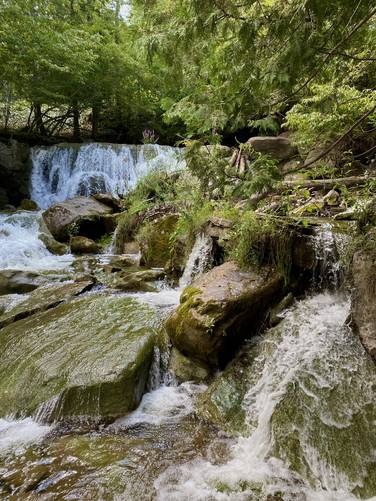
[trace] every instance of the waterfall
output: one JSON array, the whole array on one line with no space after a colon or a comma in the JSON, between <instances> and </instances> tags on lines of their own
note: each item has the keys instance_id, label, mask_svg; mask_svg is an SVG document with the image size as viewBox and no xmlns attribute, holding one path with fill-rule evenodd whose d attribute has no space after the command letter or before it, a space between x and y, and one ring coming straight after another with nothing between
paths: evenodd
<instances>
[{"instance_id":1,"label":"waterfall","mask_svg":"<svg viewBox=\"0 0 376 501\"><path fill-rule=\"evenodd\" d=\"M342 281L343 277L343 264L341 260L345 253L350 240L349 236L343 233L334 232L331 223L326 223L319 226L313 237L313 246L315 254L315 258L316 262L313 274L313 285L315 289L319 289L323 287L329 287L333 289L337 289Z\"/></svg>"},{"instance_id":2,"label":"waterfall","mask_svg":"<svg viewBox=\"0 0 376 501\"><path fill-rule=\"evenodd\" d=\"M43 242L39 239L41 214L37 212L19 211L19 212L8 214L0 214L0 269L35 270L61 269L71 262L72 256L68 255L62 256L54 256L48 251Z\"/></svg>"},{"instance_id":3,"label":"waterfall","mask_svg":"<svg viewBox=\"0 0 376 501\"><path fill-rule=\"evenodd\" d=\"M47 208L53 204L79 195L88 196L95 193L102 192L110 193L115 196L122 195L135 186L138 180L151 171L159 169L170 171L174 171L184 167L183 150L169 146L153 145L127 145L99 143L80 144L62 144L49 147L33 147L31 154L31 159L33 165L31 183L31 198L42 208Z\"/></svg>"},{"instance_id":4,"label":"waterfall","mask_svg":"<svg viewBox=\"0 0 376 501\"><path fill-rule=\"evenodd\" d=\"M375 456L376 442L374 431L376 412L374 401L376 382L376 367L346 322L350 309L349 298L333 290L339 282L340 266L338 256L340 251L330 227L324 226L315 237L320 271L328 276L327 285L329 289L316 293L297 303L285 313L281 323L268 331L248 348L254 354L252 365L247 368L247 389L242 405L245 415L245 432L233 445L225 461L218 462L200 458L184 464L171 466L160 475L154 484L160 499L237 501L275 499L286 501L354 501L358 499L373 499L376 482Z\"/></svg>"},{"instance_id":5,"label":"waterfall","mask_svg":"<svg viewBox=\"0 0 376 501\"><path fill-rule=\"evenodd\" d=\"M189 256L182 276L179 282L179 287L183 288L189 285L195 278L199 276L208 268L211 263L213 243L211 238L202 233L197 236L191 252Z\"/></svg>"}]
</instances>

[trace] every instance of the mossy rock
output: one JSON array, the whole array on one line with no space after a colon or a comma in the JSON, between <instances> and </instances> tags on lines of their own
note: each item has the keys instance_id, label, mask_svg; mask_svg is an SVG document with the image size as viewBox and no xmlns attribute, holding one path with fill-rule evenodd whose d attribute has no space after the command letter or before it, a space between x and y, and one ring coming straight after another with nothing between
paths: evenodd
<instances>
[{"instance_id":1,"label":"mossy rock","mask_svg":"<svg viewBox=\"0 0 376 501\"><path fill-rule=\"evenodd\" d=\"M180 352L204 366L214 369L225 365L231 358L243 340L256 334L262 323L265 319L269 309L279 301L283 292L284 284L282 275L269 268L265 268L255 271L241 271L235 263L228 262L213 269L195 281L183 291L180 301L180 305L166 322L166 327L173 344Z\"/></svg>"},{"instance_id":2,"label":"mossy rock","mask_svg":"<svg viewBox=\"0 0 376 501\"><path fill-rule=\"evenodd\" d=\"M141 264L142 264L148 267L165 267L169 261L170 257L170 251L171 247L170 242L171 237L174 233L178 218L178 214L169 214L154 221L145 223L141 227L136 238L139 244L141 252Z\"/></svg>"},{"instance_id":3,"label":"mossy rock","mask_svg":"<svg viewBox=\"0 0 376 501\"><path fill-rule=\"evenodd\" d=\"M100 295L83 297L49 310L18 321L0 330L0 344L1 348L0 369L2 376L0 383L1 416L24 416L36 414L41 421L48 422L74 416L81 416L112 419L125 414L137 406L144 392L153 353L155 335L158 331L158 321L152 308L127 297L105 297Z\"/></svg>"}]
</instances>

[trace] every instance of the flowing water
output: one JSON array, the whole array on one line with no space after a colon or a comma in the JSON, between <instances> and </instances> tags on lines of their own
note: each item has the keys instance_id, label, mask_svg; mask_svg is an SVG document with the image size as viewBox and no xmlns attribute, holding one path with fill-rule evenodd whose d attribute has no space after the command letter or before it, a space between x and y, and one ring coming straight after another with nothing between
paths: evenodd
<instances>
[{"instance_id":1,"label":"flowing water","mask_svg":"<svg viewBox=\"0 0 376 501\"><path fill-rule=\"evenodd\" d=\"M100 192L110 193L115 196L121 195L133 188L138 180L153 170L160 169L172 172L185 166L182 150L168 146L152 145L122 145L98 143L91 143L86 145L63 144L50 147L35 147L32 151L32 161L33 165L31 198L42 208L46 208L53 204L79 195L86 196Z\"/></svg>"},{"instance_id":2,"label":"flowing water","mask_svg":"<svg viewBox=\"0 0 376 501\"><path fill-rule=\"evenodd\" d=\"M41 232L40 228L41 214L37 212L19 211L19 212L8 214L0 214L0 269L11 269L37 271L53 269L62 269L72 262L72 256L68 255L62 256L53 256L47 249L39 237Z\"/></svg>"},{"instance_id":3,"label":"flowing water","mask_svg":"<svg viewBox=\"0 0 376 501\"><path fill-rule=\"evenodd\" d=\"M127 294L95 289L74 300L1 329L0 334L8 340L0 356L0 366L6 361L11 368L2 375L0 389L6 387L4 404L12 409L12 392L16 387L19 395L25 392L25 400L18 398L16 417L10 412L0 418L0 499L29 500L232 501L333 501L376 500L376 412L375 408L376 368L346 323L349 312L349 299L346 292L337 292L341 281L340 253L346 239L335 235L330 226L323 225L313 238L317 261L313 282L313 293L284 312L282 322L245 346L253 363L243 370L244 395L241 399L242 433L229 422L225 433L196 417L196 404L211 388L193 383L176 384L168 369L170 344L159 327L165 317L178 303L181 290L210 266L211 241L203 235L198 235L177 290L161 284L157 292ZM154 166L162 164L167 168L181 168L181 152L167 147L149 146L137 147L93 144L83 146L61 145L50 148L35 148L33 152L33 197L42 208L71 196L99 191L123 193ZM54 396L72 375L73 397L77 396L77 386L89 379L104 375L111 381L122 368L128 355L127 335L135 343L141 333L149 339L155 331L155 344L146 385L147 390L137 408L112 422L86 420L45 423L45 416L57 405ZM71 270L72 256L52 256L40 239L40 213L27 212L0 215L0 268L36 271ZM25 299L12 294L8 304L18 304ZM103 393L99 384L97 406ZM30 412L23 412L28 397Z\"/></svg>"}]
</instances>

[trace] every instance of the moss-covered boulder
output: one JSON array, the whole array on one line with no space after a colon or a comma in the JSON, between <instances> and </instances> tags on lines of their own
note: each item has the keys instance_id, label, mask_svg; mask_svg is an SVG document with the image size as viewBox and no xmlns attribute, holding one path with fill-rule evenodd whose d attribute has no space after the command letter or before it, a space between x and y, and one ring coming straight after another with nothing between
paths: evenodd
<instances>
[{"instance_id":1,"label":"moss-covered boulder","mask_svg":"<svg viewBox=\"0 0 376 501\"><path fill-rule=\"evenodd\" d=\"M232 356L239 346L243 339L251 337L257 332L266 316L269 309L280 300L283 292L284 284L282 276L278 273L266 267L256 271L241 271L234 262L228 262L213 269L202 276L185 289L181 297L180 305L167 321L166 326L172 342L182 353L206 366L214 368L223 366Z\"/></svg>"},{"instance_id":2,"label":"moss-covered boulder","mask_svg":"<svg viewBox=\"0 0 376 501\"><path fill-rule=\"evenodd\" d=\"M113 212L113 209L90 197L77 197L66 201L57 203L43 213L44 222L55 239L64 242L68 241L71 236L80 235L95 239L100 237L106 233L106 226L103 220L103 217Z\"/></svg>"},{"instance_id":3,"label":"moss-covered boulder","mask_svg":"<svg viewBox=\"0 0 376 501\"><path fill-rule=\"evenodd\" d=\"M158 321L152 308L126 297L91 296L76 299L52 309L18 321L0 330L0 399L1 403L0 416L20 416L36 414L39 420L46 422L63 419L70 416L88 416L98 418L116 418L135 408L143 395L153 354L154 338L158 328Z\"/></svg>"},{"instance_id":4,"label":"moss-covered boulder","mask_svg":"<svg viewBox=\"0 0 376 501\"><path fill-rule=\"evenodd\" d=\"M141 264L142 264L148 267L165 267L169 261L170 257L170 239L174 232L178 218L178 214L168 214L156 220L144 223L137 235L137 240L139 244L141 253Z\"/></svg>"},{"instance_id":5,"label":"moss-covered boulder","mask_svg":"<svg viewBox=\"0 0 376 501\"><path fill-rule=\"evenodd\" d=\"M366 349L376 361L376 228L369 232L359 248L354 254L352 262L352 281L353 285L352 294L352 318L354 327Z\"/></svg>"},{"instance_id":6,"label":"moss-covered boulder","mask_svg":"<svg viewBox=\"0 0 376 501\"><path fill-rule=\"evenodd\" d=\"M207 369L196 363L179 352L176 348L172 348L169 364L169 369L172 373L177 381L180 382L193 381L197 383L202 382L208 379L209 373Z\"/></svg>"},{"instance_id":7,"label":"moss-covered boulder","mask_svg":"<svg viewBox=\"0 0 376 501\"><path fill-rule=\"evenodd\" d=\"M94 254L98 253L101 249L99 245L91 239L81 236L73 236L70 240L70 246L72 254Z\"/></svg>"}]
</instances>

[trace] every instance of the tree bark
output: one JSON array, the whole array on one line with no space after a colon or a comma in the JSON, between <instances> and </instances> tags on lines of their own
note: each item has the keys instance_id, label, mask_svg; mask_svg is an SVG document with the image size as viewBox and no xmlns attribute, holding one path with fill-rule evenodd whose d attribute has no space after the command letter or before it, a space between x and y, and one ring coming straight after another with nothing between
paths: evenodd
<instances>
[{"instance_id":1,"label":"tree bark","mask_svg":"<svg viewBox=\"0 0 376 501\"><path fill-rule=\"evenodd\" d=\"M34 111L36 128L38 132L42 135L47 135L47 132L43 122L42 111L41 105L39 102L35 102L34 105Z\"/></svg>"},{"instance_id":2,"label":"tree bark","mask_svg":"<svg viewBox=\"0 0 376 501\"><path fill-rule=\"evenodd\" d=\"M80 113L78 107L77 102L75 102L72 107L73 113L73 136L75 141L80 141L81 137L80 126Z\"/></svg>"}]
</instances>

